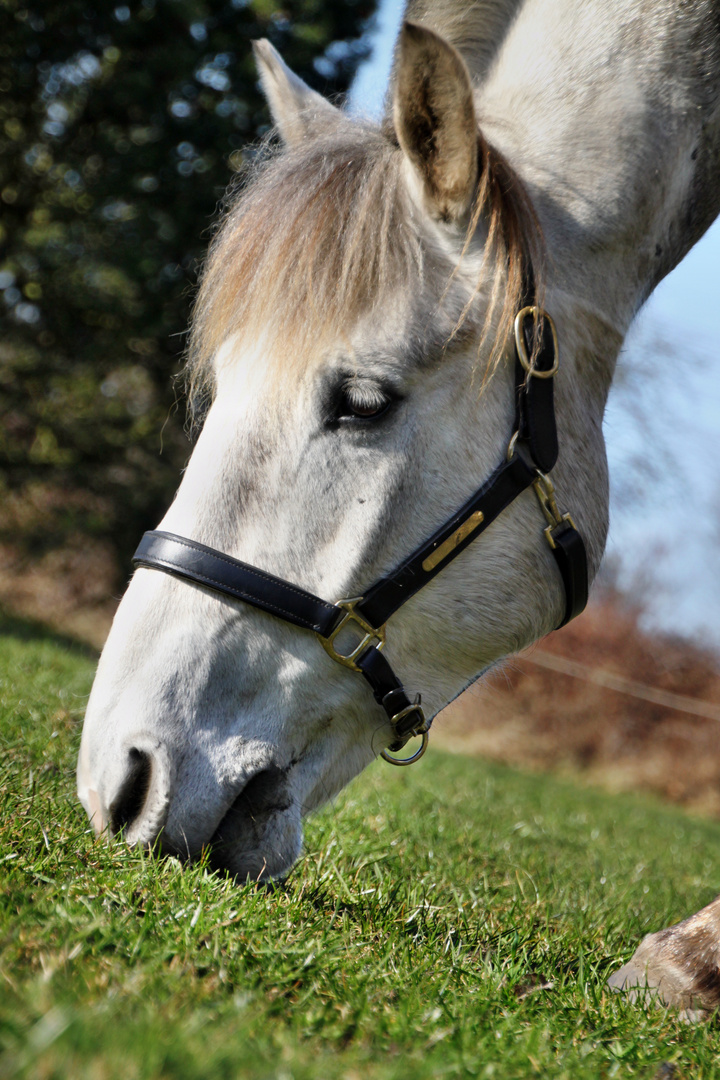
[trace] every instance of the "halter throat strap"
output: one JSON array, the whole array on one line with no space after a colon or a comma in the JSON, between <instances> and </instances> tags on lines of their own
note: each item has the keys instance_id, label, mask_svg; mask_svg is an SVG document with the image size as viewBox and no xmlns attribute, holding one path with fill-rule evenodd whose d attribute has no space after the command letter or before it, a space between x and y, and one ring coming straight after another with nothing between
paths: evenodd
<instances>
[{"instance_id":1,"label":"halter throat strap","mask_svg":"<svg viewBox=\"0 0 720 1080\"><path fill-rule=\"evenodd\" d=\"M518 312L515 322L515 425L505 459L473 496L395 570L377 581L361 596L331 604L300 587L193 540L160 530L146 531L133 558L134 566L160 570L249 604L287 622L316 633L332 659L363 675L394 729L394 743L381 755L394 764L410 764L424 753L431 720L425 718L419 695L411 701L384 653L386 622L400 607L445 568L497 518L523 492L533 486L547 523L544 533L561 576L566 601L561 627L584 610L588 596L588 571L585 544L570 515L560 513L549 473L559 456L552 381L558 367L558 342L553 322L548 315L530 304ZM422 735L421 750L407 759L392 757L414 735ZM354 644L348 649L340 639L342 630L354 630Z\"/></svg>"}]
</instances>

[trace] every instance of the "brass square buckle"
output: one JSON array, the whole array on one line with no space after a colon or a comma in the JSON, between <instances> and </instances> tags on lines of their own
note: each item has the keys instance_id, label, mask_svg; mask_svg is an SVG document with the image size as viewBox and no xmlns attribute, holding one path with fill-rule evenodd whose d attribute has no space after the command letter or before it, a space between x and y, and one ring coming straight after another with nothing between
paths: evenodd
<instances>
[{"instance_id":1,"label":"brass square buckle","mask_svg":"<svg viewBox=\"0 0 720 1080\"><path fill-rule=\"evenodd\" d=\"M385 644L385 625L379 628L374 628L358 613L353 609L364 597L356 597L338 601L335 606L345 610L343 618L327 637L318 636L323 647L332 659L354 671L361 671L356 662L359 657L371 644L376 643L375 647L381 652ZM363 633L361 640L347 653L339 652L335 646L335 640L342 630L346 628L351 624L355 624Z\"/></svg>"}]
</instances>

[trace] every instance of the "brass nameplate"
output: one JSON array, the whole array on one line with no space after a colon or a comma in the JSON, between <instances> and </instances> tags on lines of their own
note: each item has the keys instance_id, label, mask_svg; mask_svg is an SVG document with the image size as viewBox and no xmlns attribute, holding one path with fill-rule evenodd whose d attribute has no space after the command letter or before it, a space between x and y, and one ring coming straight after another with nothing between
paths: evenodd
<instances>
[{"instance_id":1,"label":"brass nameplate","mask_svg":"<svg viewBox=\"0 0 720 1080\"><path fill-rule=\"evenodd\" d=\"M436 567L456 549L464 539L477 529L484 519L483 511L477 511L470 516L456 531L423 561L422 567L427 573Z\"/></svg>"}]
</instances>

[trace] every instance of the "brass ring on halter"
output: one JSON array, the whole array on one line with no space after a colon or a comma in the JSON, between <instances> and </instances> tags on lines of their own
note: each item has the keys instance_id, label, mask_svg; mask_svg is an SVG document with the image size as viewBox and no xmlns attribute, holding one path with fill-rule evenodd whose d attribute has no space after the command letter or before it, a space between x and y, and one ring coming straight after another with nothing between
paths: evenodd
<instances>
[{"instance_id":1,"label":"brass ring on halter","mask_svg":"<svg viewBox=\"0 0 720 1080\"><path fill-rule=\"evenodd\" d=\"M516 348L519 361L529 377L541 379L547 379L552 377L557 373L559 366L559 346L556 328L553 320L548 313L536 306L529 306L524 308L517 314L514 324L514 332ZM524 320L528 317L532 317L535 324L540 319L550 327L553 345L553 362L551 368L544 370L538 369L534 363L534 358L529 357L524 337Z\"/></svg>"},{"instance_id":2,"label":"brass ring on halter","mask_svg":"<svg viewBox=\"0 0 720 1080\"><path fill-rule=\"evenodd\" d=\"M381 757L390 764L401 767L411 765L420 759L424 754L427 748L429 740L429 734L427 730L419 733L422 740L421 746L414 754L407 758L397 758L391 755L388 750L381 751Z\"/></svg>"}]
</instances>

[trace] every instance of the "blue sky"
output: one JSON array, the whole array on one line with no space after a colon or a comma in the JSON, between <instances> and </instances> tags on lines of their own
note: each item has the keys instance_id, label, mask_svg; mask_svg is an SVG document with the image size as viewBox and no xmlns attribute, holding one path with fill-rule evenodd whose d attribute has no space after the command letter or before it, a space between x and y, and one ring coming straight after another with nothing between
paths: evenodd
<instances>
[{"instance_id":1,"label":"blue sky","mask_svg":"<svg viewBox=\"0 0 720 1080\"><path fill-rule=\"evenodd\" d=\"M720 219L655 291L635 321L623 349L605 420L612 493L608 563L614 563L621 586L641 594L648 625L691 636L720 649L720 455L715 444L720 430L720 364L716 343L720 306ZM372 56L358 72L351 94L351 109L370 116L380 115L392 59L393 45L404 7L403 0L381 0Z\"/></svg>"}]
</instances>

